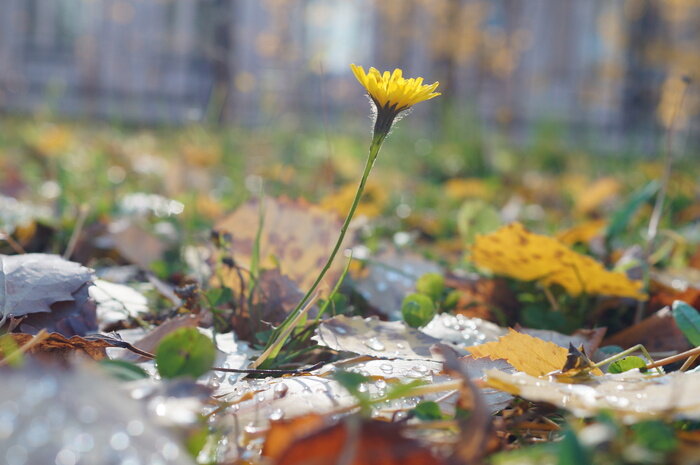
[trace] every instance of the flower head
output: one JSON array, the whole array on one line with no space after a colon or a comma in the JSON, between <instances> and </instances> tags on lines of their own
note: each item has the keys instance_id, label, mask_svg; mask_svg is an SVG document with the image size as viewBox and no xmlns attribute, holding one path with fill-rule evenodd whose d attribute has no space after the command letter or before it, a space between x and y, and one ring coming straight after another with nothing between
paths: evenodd
<instances>
[{"instance_id":1,"label":"flower head","mask_svg":"<svg viewBox=\"0 0 700 465\"><path fill-rule=\"evenodd\" d=\"M402 70L397 68L391 73L387 71L381 73L373 67L366 73L362 67L352 64L351 67L357 79L366 89L370 98L376 107L375 136L387 134L396 116L418 103L442 95L434 91L439 85L438 81L429 85L423 84L423 78L413 78L405 79L402 75Z\"/></svg>"}]
</instances>

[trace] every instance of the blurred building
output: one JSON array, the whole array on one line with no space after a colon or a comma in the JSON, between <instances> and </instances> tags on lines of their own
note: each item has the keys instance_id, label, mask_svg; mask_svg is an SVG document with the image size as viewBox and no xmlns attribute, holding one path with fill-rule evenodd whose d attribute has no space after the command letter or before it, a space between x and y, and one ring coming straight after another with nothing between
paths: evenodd
<instances>
[{"instance_id":1,"label":"blurred building","mask_svg":"<svg viewBox=\"0 0 700 465\"><path fill-rule=\"evenodd\" d=\"M700 3L695 0L132 0L4 0L0 17L0 109L6 112L49 111L72 116L104 118L130 122L171 123L206 120L247 124L340 118L346 110L365 104L348 68L349 62L387 68L400 66L408 72L439 80L446 98L439 100L452 110L513 131L527 130L544 121L556 122L576 132L609 135L621 134L655 138L675 117L677 128L699 122L700 92L692 85L680 113L678 103L684 87L681 76L700 77Z\"/></svg>"}]
</instances>

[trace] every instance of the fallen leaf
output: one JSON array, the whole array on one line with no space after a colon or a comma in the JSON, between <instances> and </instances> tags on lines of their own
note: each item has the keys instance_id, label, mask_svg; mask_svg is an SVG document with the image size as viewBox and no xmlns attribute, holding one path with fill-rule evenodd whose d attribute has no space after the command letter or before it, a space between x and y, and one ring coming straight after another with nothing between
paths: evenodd
<instances>
[{"instance_id":1,"label":"fallen leaf","mask_svg":"<svg viewBox=\"0 0 700 465\"><path fill-rule=\"evenodd\" d=\"M631 347L637 344L642 344L649 352L681 352L691 348L682 331L678 327L672 314L670 308L664 308L646 318L639 323L628 327L604 340L602 345L616 345L625 348Z\"/></svg>"},{"instance_id":2,"label":"fallen leaf","mask_svg":"<svg viewBox=\"0 0 700 465\"><path fill-rule=\"evenodd\" d=\"M365 419L355 416L351 416L333 425L308 433L317 420L299 420L291 424L283 423L277 426L273 423L271 432L274 443L266 449L266 453L277 452L277 456L267 455L277 465L322 465L340 463L351 465L437 465L446 463L433 455L431 451L414 439L407 438L401 435L402 428L400 424ZM289 446L285 447L278 438L292 435L292 440ZM295 426L303 430L298 432L294 431Z\"/></svg>"},{"instance_id":3,"label":"fallen leaf","mask_svg":"<svg viewBox=\"0 0 700 465\"><path fill-rule=\"evenodd\" d=\"M427 273L441 273L441 268L436 264L411 251L399 250L393 247L388 247L377 254L366 258L369 259L361 273L354 276L354 283L355 287L362 297L380 314L385 315L392 319L401 319L401 307L404 297L415 289L415 283L423 275Z\"/></svg>"},{"instance_id":4,"label":"fallen leaf","mask_svg":"<svg viewBox=\"0 0 700 465\"><path fill-rule=\"evenodd\" d=\"M122 257L129 262L137 265L147 270L153 262L162 259L167 247L163 240L142 226L128 219L122 219L112 223L108 227L108 237L112 247L117 250Z\"/></svg>"},{"instance_id":5,"label":"fallen leaf","mask_svg":"<svg viewBox=\"0 0 700 465\"><path fill-rule=\"evenodd\" d=\"M495 439L492 428L492 419L480 390L472 382L470 373L463 361L459 360L453 350L444 345L437 346L444 359L445 371L452 376L463 380L459 392L458 405L463 412L469 411L469 415L458 415L458 421L460 428L460 436L450 458L450 463L461 463L466 464L479 463L489 451L489 443Z\"/></svg>"},{"instance_id":6,"label":"fallen leaf","mask_svg":"<svg viewBox=\"0 0 700 465\"><path fill-rule=\"evenodd\" d=\"M602 411L611 411L628 424L645 419L675 417L673 418L700 420L700 401L697 395L700 390L700 372L676 372L662 376L649 376L633 370L618 374L608 374L591 378L584 383L571 384L536 377L523 373L508 374L497 370L487 370L486 375L487 385L535 402L547 402L568 410L579 417L591 417Z\"/></svg>"},{"instance_id":7,"label":"fallen leaf","mask_svg":"<svg viewBox=\"0 0 700 465\"><path fill-rule=\"evenodd\" d=\"M515 318L517 314L520 304L507 282L501 278L495 278L491 279L482 277L459 278L454 276L447 276L446 285L458 291L460 296L452 312L468 317L479 318L497 322L499 317Z\"/></svg>"},{"instance_id":8,"label":"fallen leaf","mask_svg":"<svg viewBox=\"0 0 700 465\"><path fill-rule=\"evenodd\" d=\"M322 415L311 413L306 415L297 417L290 420L278 420L271 423L270 428L266 434L265 443L262 450L262 456L274 459L279 459L290 445L311 433L319 431L327 421Z\"/></svg>"},{"instance_id":9,"label":"fallen leaf","mask_svg":"<svg viewBox=\"0 0 700 465\"><path fill-rule=\"evenodd\" d=\"M144 295L131 287L123 284L118 284L100 279L94 280L94 286L90 287L89 293L96 303L98 320L101 329L130 317L136 317L148 311L148 300Z\"/></svg>"},{"instance_id":10,"label":"fallen leaf","mask_svg":"<svg viewBox=\"0 0 700 465\"><path fill-rule=\"evenodd\" d=\"M656 270L651 272L650 297L649 306L653 309L657 309L672 305L674 301L679 300L683 301L696 308L700 307L700 271L692 268L676 268L660 271Z\"/></svg>"},{"instance_id":11,"label":"fallen leaf","mask_svg":"<svg viewBox=\"0 0 700 465\"><path fill-rule=\"evenodd\" d=\"M100 360L106 357L106 348L119 346L120 342L110 338L73 336L69 338L57 333L52 333L35 344L26 352L41 358L53 360L57 359L61 360L65 360L77 353L82 353L88 356L94 360ZM32 334L18 333L10 333L10 335L18 346L22 346L31 342L37 336Z\"/></svg>"},{"instance_id":12,"label":"fallen leaf","mask_svg":"<svg viewBox=\"0 0 700 465\"><path fill-rule=\"evenodd\" d=\"M148 353L154 354L159 343L165 336L178 329L184 327L197 327L201 320L201 315L183 315L165 321L151 330L140 338L133 342L133 346ZM121 358L128 361L136 362L145 360L143 357L132 353L125 353Z\"/></svg>"},{"instance_id":13,"label":"fallen leaf","mask_svg":"<svg viewBox=\"0 0 700 465\"><path fill-rule=\"evenodd\" d=\"M518 370L534 376L542 376L563 368L567 360L568 351L564 348L547 341L509 329L508 334L502 337L497 341L466 348L474 358L488 357L492 360L501 359L505 360Z\"/></svg>"},{"instance_id":14,"label":"fallen leaf","mask_svg":"<svg viewBox=\"0 0 700 465\"><path fill-rule=\"evenodd\" d=\"M532 233L516 222L506 226L489 235L478 236L471 250L471 259L478 266L488 269L497 274L509 276L522 281L539 281L547 285L555 284L561 286L571 295L576 296L582 293L646 299L646 295L642 292L643 282L630 280L624 273L609 271L591 257L575 252L553 238Z\"/></svg>"},{"instance_id":15,"label":"fallen leaf","mask_svg":"<svg viewBox=\"0 0 700 465\"><path fill-rule=\"evenodd\" d=\"M448 342L462 346L470 346L495 341L500 337L506 334L507 330L491 322L477 318L469 318L460 314L454 315L447 313L442 313L435 316L431 322L419 330L443 342Z\"/></svg>"},{"instance_id":16,"label":"fallen leaf","mask_svg":"<svg viewBox=\"0 0 700 465\"><path fill-rule=\"evenodd\" d=\"M326 262L340 232L342 222L337 216L305 202L286 199L265 198L263 206L264 210L263 228L261 233L259 255L261 268L268 269L279 268L280 272L289 277L303 290L310 288L317 275ZM246 268L250 266L259 222L260 210L259 202L255 200L246 203L217 223L214 229L231 233L232 237L231 251L236 262ZM344 269L344 260L339 259L334 262L325 278L325 283L334 284ZM343 247L347 247L352 241L352 230L346 237ZM236 273L228 270L231 275Z\"/></svg>"},{"instance_id":17,"label":"fallen leaf","mask_svg":"<svg viewBox=\"0 0 700 465\"><path fill-rule=\"evenodd\" d=\"M312 339L318 342L318 344L335 350L386 358L418 359L431 360L438 359L430 352L430 346L441 341L420 331L408 327L402 322L384 322L375 318L349 317L341 315L323 321L316 330L315 334Z\"/></svg>"},{"instance_id":18,"label":"fallen leaf","mask_svg":"<svg viewBox=\"0 0 700 465\"><path fill-rule=\"evenodd\" d=\"M43 254L24 254L9 256L0 254L0 326L7 317L24 317L19 330L30 332L37 332L42 329L61 332L68 336L97 330L94 302L89 302L87 289L92 283L93 271L77 263L68 261L57 255Z\"/></svg>"},{"instance_id":19,"label":"fallen leaf","mask_svg":"<svg viewBox=\"0 0 700 465\"><path fill-rule=\"evenodd\" d=\"M577 348L583 346L586 354L593 355L600 345L606 332L606 328L586 329L580 329L576 331L571 335L566 335L555 331L538 329L524 328L516 326L516 330L521 333L529 335L545 341L552 342L561 347L568 349L570 344Z\"/></svg>"},{"instance_id":20,"label":"fallen leaf","mask_svg":"<svg viewBox=\"0 0 700 465\"><path fill-rule=\"evenodd\" d=\"M463 368L472 380L483 379L487 370L494 369L509 373L517 371L506 361L501 359L493 360L486 358L475 358L472 356L465 356L460 358ZM488 387L481 386L480 389L487 408L492 414L498 412L506 407L514 397L505 392Z\"/></svg>"},{"instance_id":21,"label":"fallen leaf","mask_svg":"<svg viewBox=\"0 0 700 465\"><path fill-rule=\"evenodd\" d=\"M259 331L269 329L271 325L278 326L296 306L303 296L303 292L299 289L296 283L277 269L261 270L255 289L252 302L254 307L249 310L246 299L242 300L242 307L245 311L237 312L233 319L233 326L236 330L239 337L246 338L250 335L251 330ZM227 286L231 286L235 301L240 303L241 287L240 276L236 273L230 273L227 282ZM244 279L243 284L244 293L247 292L248 281L245 276L241 273ZM308 315L314 317L316 309L312 309Z\"/></svg>"}]
</instances>

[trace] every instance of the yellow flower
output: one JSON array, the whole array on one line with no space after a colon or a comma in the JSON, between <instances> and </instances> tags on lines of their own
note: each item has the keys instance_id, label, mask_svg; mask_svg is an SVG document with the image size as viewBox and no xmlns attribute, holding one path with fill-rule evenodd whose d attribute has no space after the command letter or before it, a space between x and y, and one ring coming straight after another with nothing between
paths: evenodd
<instances>
[{"instance_id":1,"label":"yellow flower","mask_svg":"<svg viewBox=\"0 0 700 465\"><path fill-rule=\"evenodd\" d=\"M381 73L373 67L366 73L362 67L352 64L351 67L357 79L365 88L376 107L375 135L380 135L384 136L388 133L395 118L398 114L421 102L442 95L434 91L439 85L438 81L429 85L423 84L423 78L413 78L405 79L402 74L402 70L397 68L391 73L387 71Z\"/></svg>"}]
</instances>

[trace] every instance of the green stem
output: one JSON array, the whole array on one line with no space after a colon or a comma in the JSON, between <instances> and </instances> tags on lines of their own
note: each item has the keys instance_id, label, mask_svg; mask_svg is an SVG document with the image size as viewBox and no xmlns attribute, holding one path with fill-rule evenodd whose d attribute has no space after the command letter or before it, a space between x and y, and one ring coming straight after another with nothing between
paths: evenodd
<instances>
[{"instance_id":1,"label":"green stem","mask_svg":"<svg viewBox=\"0 0 700 465\"><path fill-rule=\"evenodd\" d=\"M316 290L330 268L343 242L348 229L363 193L370 173L386 135L387 134L376 134L370 144L369 153L361 179L351 206L343 224L337 241L327 261L314 282L311 287L294 309L290 312L282 323L275 329L266 346L267 349L272 345L279 345L278 338L289 324L293 321L311 296Z\"/></svg>"}]
</instances>

